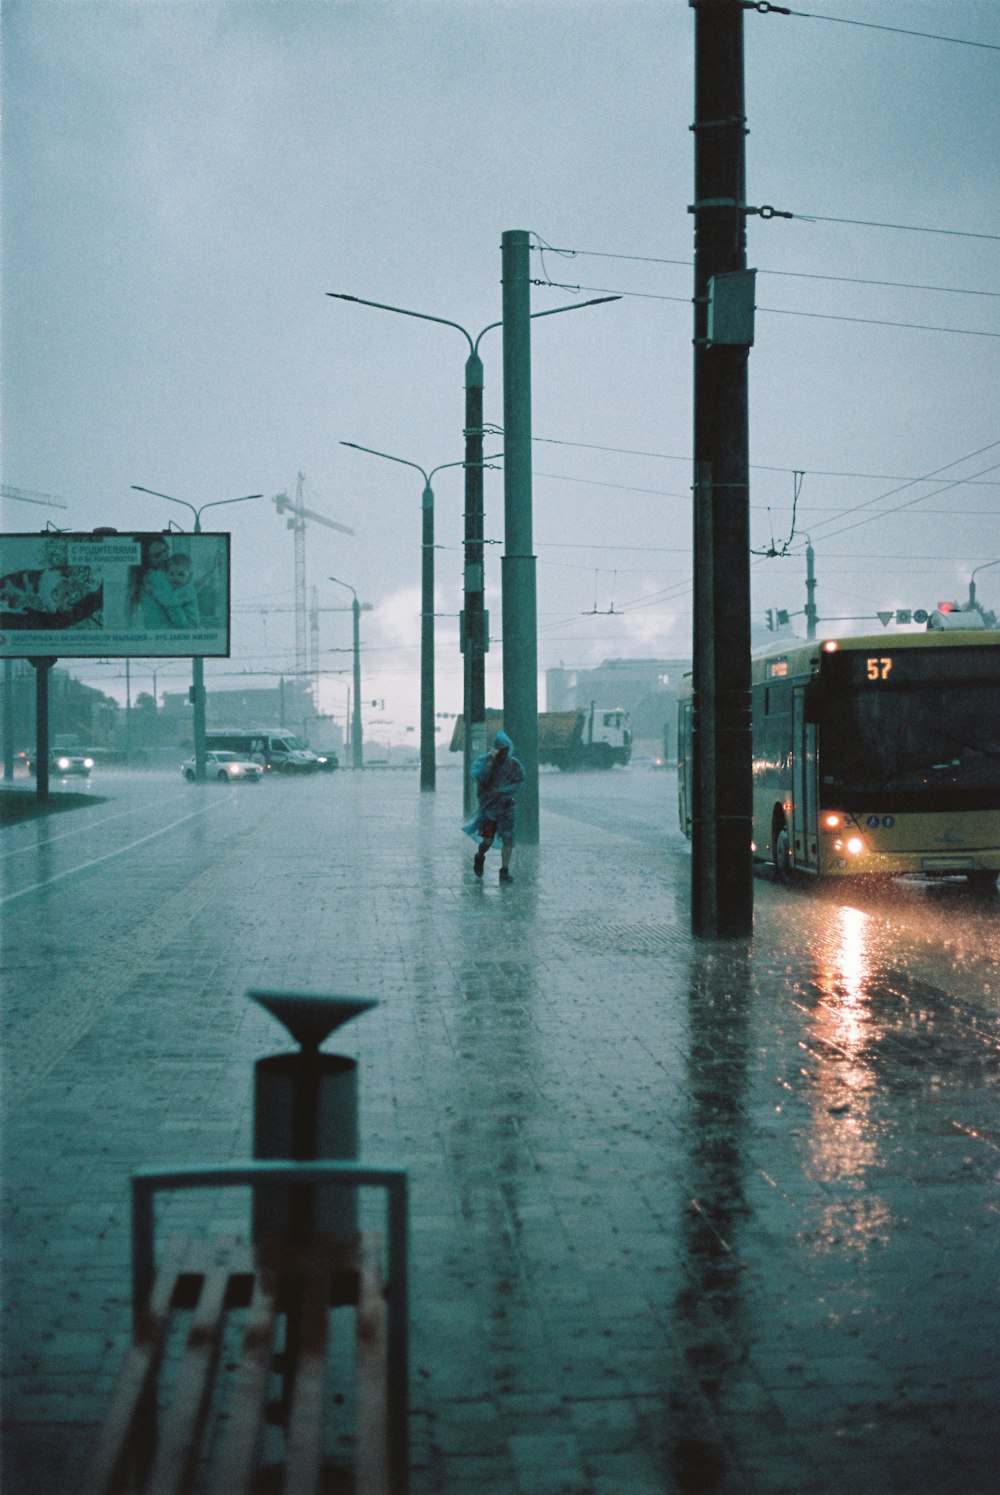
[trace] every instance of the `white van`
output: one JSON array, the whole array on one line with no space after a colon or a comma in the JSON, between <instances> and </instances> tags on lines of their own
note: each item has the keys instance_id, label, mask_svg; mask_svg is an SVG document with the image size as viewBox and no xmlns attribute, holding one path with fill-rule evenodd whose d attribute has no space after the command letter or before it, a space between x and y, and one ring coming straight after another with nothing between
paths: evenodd
<instances>
[{"instance_id":1,"label":"white van","mask_svg":"<svg viewBox=\"0 0 1000 1495\"><path fill-rule=\"evenodd\" d=\"M266 770L290 774L316 772L320 766L320 759L285 728L264 729L219 728L206 730L206 749L232 751L244 758L261 763Z\"/></svg>"}]
</instances>

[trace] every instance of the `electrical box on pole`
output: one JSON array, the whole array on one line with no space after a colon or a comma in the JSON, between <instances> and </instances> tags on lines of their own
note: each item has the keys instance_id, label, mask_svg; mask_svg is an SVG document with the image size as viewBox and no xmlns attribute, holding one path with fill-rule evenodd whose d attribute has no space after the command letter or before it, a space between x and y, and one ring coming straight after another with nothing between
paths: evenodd
<instances>
[{"instance_id":1,"label":"electrical box on pole","mask_svg":"<svg viewBox=\"0 0 1000 1495\"><path fill-rule=\"evenodd\" d=\"M710 277L708 289L707 328L707 346L750 347L754 341L755 282L756 269L747 269L716 274Z\"/></svg>"}]
</instances>

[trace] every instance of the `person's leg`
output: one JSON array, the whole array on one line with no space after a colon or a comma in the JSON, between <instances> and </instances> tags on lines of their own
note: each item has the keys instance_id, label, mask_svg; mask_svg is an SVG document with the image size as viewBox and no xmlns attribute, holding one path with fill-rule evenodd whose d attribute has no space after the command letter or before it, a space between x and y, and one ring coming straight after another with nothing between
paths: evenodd
<instances>
[{"instance_id":1,"label":"person's leg","mask_svg":"<svg viewBox=\"0 0 1000 1495\"><path fill-rule=\"evenodd\" d=\"M482 839L479 847L474 857L473 868L475 875L480 878L483 873L486 854L492 847L496 831L496 826L488 822L482 827Z\"/></svg>"},{"instance_id":2,"label":"person's leg","mask_svg":"<svg viewBox=\"0 0 1000 1495\"><path fill-rule=\"evenodd\" d=\"M509 869L513 848L513 843L512 839L505 838L502 843L501 866L499 876L500 881L513 881Z\"/></svg>"}]
</instances>

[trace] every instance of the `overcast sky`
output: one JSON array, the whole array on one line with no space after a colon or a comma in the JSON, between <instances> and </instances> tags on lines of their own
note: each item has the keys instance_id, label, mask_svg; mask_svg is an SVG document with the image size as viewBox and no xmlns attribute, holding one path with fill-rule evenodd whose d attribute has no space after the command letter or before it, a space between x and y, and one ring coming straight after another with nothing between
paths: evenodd
<instances>
[{"instance_id":1,"label":"overcast sky","mask_svg":"<svg viewBox=\"0 0 1000 1495\"><path fill-rule=\"evenodd\" d=\"M189 525L187 511L130 491L138 483L198 504L260 491L263 501L206 513L202 525L233 530L233 659L206 664L210 690L295 668L293 540L271 499L305 476L306 504L357 533L308 527L306 581L322 609L350 605L337 574L374 606L363 622L365 697L383 698L395 735L418 720L421 476L340 446L350 440L432 467L462 460L464 339L454 330L328 299L332 289L454 320L474 333L500 316L500 238L513 227L574 255L534 252L533 275L583 290L534 289L536 311L610 289L623 301L536 323L533 336L534 522L538 561L539 665L589 666L607 657L688 656L691 632L690 539L693 13L683 0L3 0L3 483L65 500L62 512L5 500L2 528ZM825 632L865 630L861 617L967 595L971 570L1000 557L998 384L1000 223L995 192L1000 25L997 0L804 0L804 16L745 14L748 200L796 215L748 222L749 263L758 269L756 342L750 361L752 546L789 554L753 560L753 614L804 606L804 535L816 548L819 608ZM438 709L460 711L461 470L437 475ZM349 670L350 615L321 613L321 666ZM486 420L502 424L500 333L484 339ZM487 538L503 541L502 472L486 474ZM499 632L501 544L487 546L487 604ZM118 664L78 672L114 695L124 693ZM980 601L1000 608L1000 565L976 578ZM502 704L499 639L488 658L488 704ZM342 713L349 675L329 675L322 705ZM159 687L185 687L189 665L158 665ZM875 29L878 24L981 43L975 46Z\"/></svg>"}]
</instances>

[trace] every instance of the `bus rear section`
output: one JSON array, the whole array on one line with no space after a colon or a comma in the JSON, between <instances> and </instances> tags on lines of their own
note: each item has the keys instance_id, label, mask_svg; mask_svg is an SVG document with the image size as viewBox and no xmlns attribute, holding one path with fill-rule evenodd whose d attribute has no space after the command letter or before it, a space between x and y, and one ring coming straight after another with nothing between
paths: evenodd
<instances>
[{"instance_id":1,"label":"bus rear section","mask_svg":"<svg viewBox=\"0 0 1000 1495\"><path fill-rule=\"evenodd\" d=\"M995 883L1000 869L1000 634L966 631L948 634L900 634L796 644L782 652L772 649L754 660L753 691L755 855L774 864L779 873L793 870L819 877L923 875L934 877L961 875L983 886Z\"/></svg>"}]
</instances>

